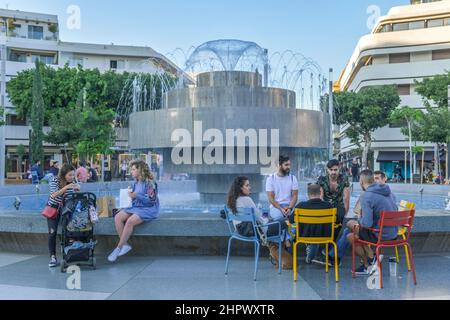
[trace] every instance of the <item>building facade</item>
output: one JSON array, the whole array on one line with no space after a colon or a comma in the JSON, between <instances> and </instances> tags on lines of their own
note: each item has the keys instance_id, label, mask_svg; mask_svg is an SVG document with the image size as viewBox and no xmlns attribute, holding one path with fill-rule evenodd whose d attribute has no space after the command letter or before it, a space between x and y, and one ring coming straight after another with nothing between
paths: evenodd
<instances>
[{"instance_id":1,"label":"building facade","mask_svg":"<svg viewBox=\"0 0 450 320\"><path fill-rule=\"evenodd\" d=\"M20 72L27 69L32 69L36 60L40 61L55 68L62 67L67 64L71 67L81 66L86 69L92 69L96 68L101 71L114 70L118 72L140 72L152 74L162 70L174 75L179 74L180 70L177 66L164 56L149 47L126 46L65 42L60 40L58 17L54 15L0 9L1 76L0 80L2 104L5 108L6 125L1 129L4 143L0 149L0 170L6 168L6 172L13 176L18 170L17 146L21 144L28 150L30 125L29 127L27 120L20 119L16 116L15 109L9 100L6 93L6 83ZM128 129L118 129L117 134L116 149L128 150ZM45 143L45 154L47 160L52 158L62 160L62 152L61 148ZM5 177L8 175L1 172L0 177ZM25 163L24 168L28 168L29 163ZM43 131L47 132L49 128L45 127Z\"/></svg>"},{"instance_id":2,"label":"building facade","mask_svg":"<svg viewBox=\"0 0 450 320\"><path fill-rule=\"evenodd\" d=\"M334 87L334 91L358 91L367 86L388 85L393 85L397 86L401 101L401 106L407 106L424 109L422 97L415 92L415 82L440 74L445 74L450 68L450 1L419 1L411 0L411 5L401 6L392 8L387 15L380 18L370 34L363 36L359 41L346 67ZM403 135L398 127L388 126L377 130L374 134L374 140L372 147L374 154L373 162L375 170L382 169L392 178L394 166L399 165L403 168L403 176L409 176L409 154L405 157L405 151L409 150L408 138ZM350 162L357 147L347 138L345 133L347 128L342 126L338 135L340 155L343 159ZM435 156L435 145L418 142L416 144L425 147L425 160L430 167Z\"/></svg>"}]
</instances>

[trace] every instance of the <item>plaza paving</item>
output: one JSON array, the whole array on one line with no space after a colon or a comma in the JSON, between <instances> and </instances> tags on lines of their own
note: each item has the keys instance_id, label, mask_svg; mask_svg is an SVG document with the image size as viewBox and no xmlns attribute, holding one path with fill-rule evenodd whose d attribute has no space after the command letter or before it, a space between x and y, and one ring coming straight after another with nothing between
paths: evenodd
<instances>
[{"instance_id":1,"label":"plaza paving","mask_svg":"<svg viewBox=\"0 0 450 320\"><path fill-rule=\"evenodd\" d=\"M105 256L98 256L98 270L83 268L81 274L81 290L67 290L68 274L61 273L59 269L51 269L47 268L48 257L7 253L0 253L0 299L30 299L87 300L121 299L154 300L254 300L367 299L450 299L450 254L416 254L415 258L418 280L418 285L414 286L411 275L407 272L403 258L396 278L390 278L388 263L384 264L385 276L385 288L381 290L368 290L365 277L352 278L350 273L351 259L347 256L340 270L340 282L335 284L333 271L327 275L322 267L314 265L306 265L301 259L298 283L293 282L292 271L284 271L280 276L266 257L261 257L257 282L252 279L253 261L252 257L232 257L229 276L224 275L225 257L182 257L123 257L115 264L108 263Z\"/></svg>"}]
</instances>

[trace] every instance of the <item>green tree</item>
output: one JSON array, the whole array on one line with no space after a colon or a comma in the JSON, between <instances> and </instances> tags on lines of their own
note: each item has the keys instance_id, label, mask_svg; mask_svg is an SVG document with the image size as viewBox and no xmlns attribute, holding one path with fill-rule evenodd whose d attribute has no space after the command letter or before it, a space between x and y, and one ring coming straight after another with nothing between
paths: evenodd
<instances>
[{"instance_id":1,"label":"green tree","mask_svg":"<svg viewBox=\"0 0 450 320\"><path fill-rule=\"evenodd\" d=\"M80 66L76 68L72 68L67 65L61 68L55 69L45 65L41 65L40 70L43 83L43 96L46 108L45 119L49 120L55 111L75 104L79 93L82 89L86 91L85 101L88 104L95 109L112 109L116 112L123 90L127 91L132 89L132 81L129 80L139 76L146 85L150 84L154 85L156 92L160 93L162 85L160 81L164 81L170 86L174 86L177 80L169 75L159 75L131 73L126 73L120 74L113 71L109 71L102 73L97 69L84 69ZM21 71L12 79L7 84L7 89L8 95L17 112L18 116L23 119L30 116L33 98L33 94L32 90L34 78L34 69ZM156 99L156 104L160 107L162 102L159 94Z\"/></svg>"},{"instance_id":2,"label":"green tree","mask_svg":"<svg viewBox=\"0 0 450 320\"><path fill-rule=\"evenodd\" d=\"M437 107L444 108L448 108L448 86L450 86L450 70L447 74L437 75L432 78L426 78L421 81L415 81L416 88L416 92L422 96L425 107L433 107L432 103Z\"/></svg>"},{"instance_id":3,"label":"green tree","mask_svg":"<svg viewBox=\"0 0 450 320\"><path fill-rule=\"evenodd\" d=\"M114 129L112 124L115 114L111 109L96 111L91 107L85 107L85 109L81 112L82 132L81 136L77 143L76 148L77 153L83 157L89 158L98 154L106 154L112 146L115 140Z\"/></svg>"},{"instance_id":4,"label":"green tree","mask_svg":"<svg viewBox=\"0 0 450 320\"><path fill-rule=\"evenodd\" d=\"M43 131L44 117L45 108L43 96L42 97L43 86L40 72L40 68L41 64L36 60L35 68L35 72L33 84L33 101L31 109L31 124L32 130L31 135L30 148L32 155L31 164L39 160L43 162L44 157L43 142L44 135Z\"/></svg>"},{"instance_id":5,"label":"green tree","mask_svg":"<svg viewBox=\"0 0 450 320\"><path fill-rule=\"evenodd\" d=\"M413 150L412 140L417 141L417 137L421 135L421 130L418 130L418 123L423 117L423 113L421 110L409 107L410 106L404 106L395 110L390 114L389 120L393 123L404 124L401 129L402 134L408 137L409 142L410 160L410 173L416 172L416 165L415 154ZM411 184L414 182L410 179Z\"/></svg>"},{"instance_id":6,"label":"green tree","mask_svg":"<svg viewBox=\"0 0 450 320\"><path fill-rule=\"evenodd\" d=\"M102 73L97 69L84 69L80 66L76 68L72 68L67 65L58 69L54 69L48 66L40 65L40 73L43 84L42 95L45 107L44 119L48 121L51 131L45 137L45 141L65 147L67 156L67 146L83 156L89 156L98 153L106 153L114 142L114 130L112 126L121 98L129 102L127 97L123 97L122 93L132 91L132 79L139 77L144 84L154 86L157 97L153 101L156 109L161 108L162 102L161 96L163 81L168 85L175 85L176 79L168 75L157 75L130 73L121 74L111 71ZM32 111L30 107L33 103L33 86L35 75L35 70L25 70L9 81L7 85L8 94L12 103L16 108L19 117L25 119L31 116ZM147 96L142 99L149 102L151 92L147 91Z\"/></svg>"},{"instance_id":7,"label":"green tree","mask_svg":"<svg viewBox=\"0 0 450 320\"><path fill-rule=\"evenodd\" d=\"M420 82L416 81L416 91L421 95L427 111L419 125L423 137L423 141L437 144L442 143L447 144L447 152L449 151L450 137L450 114L448 102L448 87L450 84L450 70L446 74L434 76L433 78L427 78ZM436 158L435 169L439 172L440 161Z\"/></svg>"},{"instance_id":8,"label":"green tree","mask_svg":"<svg viewBox=\"0 0 450 320\"><path fill-rule=\"evenodd\" d=\"M337 125L347 125L346 134L358 147L361 147L361 143L364 143L362 155L362 166L367 167L369 153L373 139L373 135L374 131L389 124L389 117L392 111L396 109L400 104L400 100L395 86L375 86L363 88L358 92L343 92L336 94L335 105L336 115L335 119Z\"/></svg>"},{"instance_id":9,"label":"green tree","mask_svg":"<svg viewBox=\"0 0 450 320\"><path fill-rule=\"evenodd\" d=\"M35 69L30 69L19 72L16 77L8 81L6 89L10 100L15 107L16 112L19 118L25 119L31 115L31 108L33 101L33 85L35 77ZM40 64L40 75L43 86L42 90L42 94L46 108L46 113L49 114L51 109L55 107L55 99L61 92L55 88L55 79L56 71L52 68L43 64Z\"/></svg>"}]
</instances>

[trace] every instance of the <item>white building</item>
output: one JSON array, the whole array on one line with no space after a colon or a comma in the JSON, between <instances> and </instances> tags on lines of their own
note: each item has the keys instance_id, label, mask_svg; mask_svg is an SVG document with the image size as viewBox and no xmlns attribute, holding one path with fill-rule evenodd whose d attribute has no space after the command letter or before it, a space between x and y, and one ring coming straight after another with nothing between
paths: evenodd
<instances>
[{"instance_id":1,"label":"white building","mask_svg":"<svg viewBox=\"0 0 450 320\"><path fill-rule=\"evenodd\" d=\"M417 108L424 108L421 96L416 93L414 81L446 73L450 68L450 1L425 1L411 0L411 5L401 6L392 8L387 15L380 18L371 33L362 37L359 41L348 64L334 87L335 91L358 91L367 86L386 85L396 85L401 99L401 106L405 105ZM400 128L388 126L378 130L374 134L374 141L372 145L374 152L374 166L376 170L380 169L392 176L393 167L398 163L405 168L405 151L409 148L408 139L400 132ZM356 147L345 135L346 126L340 129L339 139L340 143L340 154L345 159L350 159ZM426 161L432 162L434 155L434 144L417 143L426 147Z\"/></svg>"},{"instance_id":2,"label":"white building","mask_svg":"<svg viewBox=\"0 0 450 320\"><path fill-rule=\"evenodd\" d=\"M67 63L72 67L79 65L86 69L97 68L101 71L110 70L136 72L154 73L161 69L175 75L181 70L167 58L149 47L143 47L64 42L59 39L58 26L58 17L54 15L0 9L0 21L1 75L0 82L2 103L5 107L7 115L4 129L5 141L4 149L0 148L0 177L3 176L1 169L5 167L3 162L6 155L8 171L16 172L18 166L16 154L16 148L20 143L27 147L30 128L25 120L18 119L13 106L6 95L5 84L19 72L28 69L34 68L34 62L38 60L56 68L62 67ZM61 149L45 143L45 149L46 159L54 158L62 160ZM119 128L116 148L126 148L128 141L128 130ZM45 132L50 128L44 128Z\"/></svg>"}]
</instances>

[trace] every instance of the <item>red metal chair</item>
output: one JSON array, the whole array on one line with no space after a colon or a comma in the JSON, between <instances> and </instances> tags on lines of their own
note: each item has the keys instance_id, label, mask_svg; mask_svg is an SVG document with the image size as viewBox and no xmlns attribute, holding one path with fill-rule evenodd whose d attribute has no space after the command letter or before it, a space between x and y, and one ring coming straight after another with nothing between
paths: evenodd
<instances>
[{"instance_id":1,"label":"red metal chair","mask_svg":"<svg viewBox=\"0 0 450 320\"><path fill-rule=\"evenodd\" d=\"M382 269L379 257L381 253L381 248L395 248L403 246L407 246L409 251L410 260L413 274L414 284L417 285L416 275L412 252L412 249L409 243L409 240L414 220L415 210L408 210L410 211L390 212L382 212L380 220L380 228L378 229L366 228L373 232L378 232L379 234L378 242L374 243L354 238L354 241L352 245L352 260L353 258L352 270L353 278L355 278L356 263L355 246L359 244L362 245L375 246L376 250L377 262L380 275L380 284L382 289L383 287ZM382 232L385 227L405 227L406 229L405 237L401 239L388 241L382 240Z\"/></svg>"}]
</instances>

